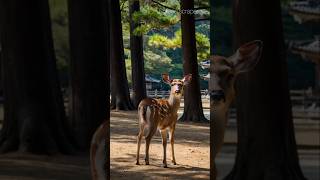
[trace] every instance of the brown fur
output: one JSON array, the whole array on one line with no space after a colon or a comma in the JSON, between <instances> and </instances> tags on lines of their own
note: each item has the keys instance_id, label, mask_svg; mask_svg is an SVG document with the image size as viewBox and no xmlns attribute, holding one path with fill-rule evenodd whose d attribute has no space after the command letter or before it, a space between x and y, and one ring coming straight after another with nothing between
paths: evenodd
<instances>
[{"instance_id":1,"label":"brown fur","mask_svg":"<svg viewBox=\"0 0 320 180\"><path fill-rule=\"evenodd\" d=\"M163 80L171 85L171 90L169 99L159 99L147 98L141 101L138 108L139 120L139 126L140 130L137 139L137 155L136 164L139 165L139 160L141 141L143 136L145 135L146 145L146 150L145 161L148 166L149 163L149 147L151 140L157 129L159 130L162 137L163 153L163 166L167 167L166 157L167 133L167 128L169 131L170 139L172 156L172 160L173 164L176 164L174 153L174 134L176 122L178 117L177 112L180 106L180 101L183 93L183 89L184 85L191 80L191 74L185 76L182 80L176 79L170 80L168 75L163 75Z\"/></svg>"},{"instance_id":2,"label":"brown fur","mask_svg":"<svg viewBox=\"0 0 320 180\"><path fill-rule=\"evenodd\" d=\"M105 148L104 150L105 144L105 140L107 136L108 130L108 123L110 123L106 121L98 128L94 134L91 142L90 153L90 160L91 170L92 180L102 180L106 179L105 174L105 158L106 160L105 153ZM103 149L98 149L101 148Z\"/></svg>"},{"instance_id":3,"label":"brown fur","mask_svg":"<svg viewBox=\"0 0 320 180\"><path fill-rule=\"evenodd\" d=\"M259 59L261 53L262 47L262 42L257 40L245 44L240 47L235 54L229 57L217 56L211 56L210 79L210 91L223 91L226 98L219 101L214 100L210 102L210 106L213 107L213 111L214 119L212 119L212 132L213 140L211 145L213 154L212 152L211 156L213 173L213 180L215 180L217 176L217 172L215 163L215 159L222 147L224 139L224 134L228 119L228 110L231 104L235 97L234 83L238 74L244 73L252 70L257 63Z\"/></svg>"}]
</instances>

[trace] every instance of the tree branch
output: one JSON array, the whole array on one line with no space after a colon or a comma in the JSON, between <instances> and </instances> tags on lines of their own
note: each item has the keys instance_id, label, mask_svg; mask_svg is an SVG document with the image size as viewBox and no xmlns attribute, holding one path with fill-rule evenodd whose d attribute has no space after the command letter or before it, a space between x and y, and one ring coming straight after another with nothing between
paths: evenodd
<instances>
[{"instance_id":1,"label":"tree branch","mask_svg":"<svg viewBox=\"0 0 320 180\"><path fill-rule=\"evenodd\" d=\"M198 22L199 21L209 21L211 19L209 18L199 18L194 20Z\"/></svg>"},{"instance_id":2,"label":"tree branch","mask_svg":"<svg viewBox=\"0 0 320 180\"><path fill-rule=\"evenodd\" d=\"M120 11L122 12L124 8L125 2L127 1L124 1L120 6Z\"/></svg>"},{"instance_id":3,"label":"tree branch","mask_svg":"<svg viewBox=\"0 0 320 180\"><path fill-rule=\"evenodd\" d=\"M172 11L180 12L180 11L174 8L164 5L161 3L157 1L153 0L150 1L158 5L167 9L174 10Z\"/></svg>"}]
</instances>

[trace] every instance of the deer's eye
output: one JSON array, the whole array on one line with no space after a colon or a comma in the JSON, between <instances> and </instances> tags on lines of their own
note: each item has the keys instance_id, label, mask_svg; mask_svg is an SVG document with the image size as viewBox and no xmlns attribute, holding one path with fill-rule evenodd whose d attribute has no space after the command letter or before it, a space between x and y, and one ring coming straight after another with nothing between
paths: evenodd
<instances>
[{"instance_id":1,"label":"deer's eye","mask_svg":"<svg viewBox=\"0 0 320 180\"><path fill-rule=\"evenodd\" d=\"M226 82L226 83L231 81L233 77L233 74L229 73L227 73L223 76L222 76L221 80L225 82Z\"/></svg>"}]
</instances>

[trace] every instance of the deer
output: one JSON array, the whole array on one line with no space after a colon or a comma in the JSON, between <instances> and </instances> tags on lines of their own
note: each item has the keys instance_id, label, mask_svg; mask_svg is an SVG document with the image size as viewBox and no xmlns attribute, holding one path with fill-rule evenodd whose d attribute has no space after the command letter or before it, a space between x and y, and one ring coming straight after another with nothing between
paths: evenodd
<instances>
[{"instance_id":1,"label":"deer","mask_svg":"<svg viewBox=\"0 0 320 180\"><path fill-rule=\"evenodd\" d=\"M213 115L214 119L211 119L213 125L210 127L213 127L212 132L213 132L212 137L213 138L211 147L212 151L211 155L213 160L212 164L214 173L213 178L215 180L217 176L217 171L215 163L215 159L217 155L220 151L223 144L225 131L228 119L228 111L230 107L236 96L234 85L238 76L242 74L246 73L254 69L260 58L262 50L263 44L261 40L255 40L241 45L233 55L229 57L225 57L217 55L212 56L210 59L211 63L210 70L210 101L210 105L213 109Z\"/></svg>"},{"instance_id":2,"label":"deer","mask_svg":"<svg viewBox=\"0 0 320 180\"><path fill-rule=\"evenodd\" d=\"M170 79L169 74L162 74L162 81L171 86L170 94L168 99L162 99L146 98L141 101L138 106L139 128L139 132L137 136L137 146L136 165L140 165L139 160L141 141L143 136L145 136L145 146L146 144L145 153L145 164L149 166L149 148L151 140L153 136L158 129L161 135L162 140L163 152L163 160L162 167L167 168L166 154L167 140L167 130L169 130L169 137L171 145L172 164L176 165L176 162L174 152L174 136L175 128L178 116L177 112L180 107L180 102L184 91L184 87L189 84L192 78L192 74L185 75L182 79Z\"/></svg>"},{"instance_id":3,"label":"deer","mask_svg":"<svg viewBox=\"0 0 320 180\"><path fill-rule=\"evenodd\" d=\"M109 166L106 161L107 157L106 158L107 152L106 154L107 149L105 149L106 147L106 138L108 137L109 129L109 121L104 121L97 129L94 134L91 140L90 149L90 168L91 172L92 180L104 180L108 179L107 177L106 170L107 166Z\"/></svg>"}]
</instances>

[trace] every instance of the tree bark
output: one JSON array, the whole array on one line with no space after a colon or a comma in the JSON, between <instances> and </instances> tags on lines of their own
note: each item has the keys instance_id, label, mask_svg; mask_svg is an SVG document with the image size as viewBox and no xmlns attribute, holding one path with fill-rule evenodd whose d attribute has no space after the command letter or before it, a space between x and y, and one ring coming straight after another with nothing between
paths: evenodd
<instances>
[{"instance_id":1,"label":"tree bark","mask_svg":"<svg viewBox=\"0 0 320 180\"><path fill-rule=\"evenodd\" d=\"M215 13L214 6L215 0L210 0L209 4L210 2L210 55L213 55L214 53L214 37L215 39L214 34L214 11Z\"/></svg>"},{"instance_id":2,"label":"tree bark","mask_svg":"<svg viewBox=\"0 0 320 180\"><path fill-rule=\"evenodd\" d=\"M214 161L214 157L215 153L213 145L214 139L214 134L217 133L213 131L214 127L214 123L213 120L215 119L214 114L214 106L210 104L210 179L215 180L216 178L216 169ZM210 55L214 55L214 13L214 4L215 0L210 0ZM213 89L213 83L210 81L214 80L211 78L209 81L209 90ZM211 62L210 65L210 69L213 69L212 64ZM210 96L210 102L213 102L213 98L212 100ZM212 78L211 72L209 72Z\"/></svg>"},{"instance_id":3,"label":"tree bark","mask_svg":"<svg viewBox=\"0 0 320 180\"><path fill-rule=\"evenodd\" d=\"M48 2L40 0L31 2L13 0L9 1L0 1L1 34L3 71L4 97L5 96L4 106L5 112L3 126L0 133L0 153L19 150L23 152L40 153L48 154L60 152L65 153L69 153L73 152L73 148L70 143L71 137L65 119L65 115L61 91L58 78L54 53L50 19Z\"/></svg>"},{"instance_id":4,"label":"tree bark","mask_svg":"<svg viewBox=\"0 0 320 180\"><path fill-rule=\"evenodd\" d=\"M134 35L133 33L134 29L140 26L140 24L132 20L132 16L135 12L139 12L140 10L140 5L138 0L130 0L129 12L130 16L130 46L131 54L132 76L132 90L133 88L132 100L133 104L137 109L139 102L146 97L145 75L144 66L143 45L143 37L140 35Z\"/></svg>"},{"instance_id":5,"label":"tree bark","mask_svg":"<svg viewBox=\"0 0 320 180\"><path fill-rule=\"evenodd\" d=\"M305 179L300 169L296 145L292 116L291 103L289 95L286 55L285 51L281 15L280 1L235 0L233 10L235 47L239 47L242 44L251 40L258 39L262 40L264 44L261 60L253 71L240 77L237 84L237 99L236 103L237 107L238 127L238 144L236 160L234 167L230 174L223 179L228 180L255 180L259 179L270 180L301 180Z\"/></svg>"},{"instance_id":6,"label":"tree bark","mask_svg":"<svg viewBox=\"0 0 320 180\"><path fill-rule=\"evenodd\" d=\"M3 73L2 66L3 68L2 63L2 53L1 42L1 38L0 41L0 103L2 103L3 97L3 78L2 71ZM0 36L1 34L1 27L0 29Z\"/></svg>"},{"instance_id":7,"label":"tree bark","mask_svg":"<svg viewBox=\"0 0 320 180\"><path fill-rule=\"evenodd\" d=\"M186 13L185 10L194 10L194 0L181 0L181 21L182 37L183 59L183 66L184 74L192 74L192 79L190 83L185 87L184 98L184 112L180 120L185 121L207 121L205 117L204 117L201 99L200 87L199 82L199 77L197 59L197 55L195 33L195 24L194 15Z\"/></svg>"},{"instance_id":8,"label":"tree bark","mask_svg":"<svg viewBox=\"0 0 320 180\"><path fill-rule=\"evenodd\" d=\"M70 108L70 121L76 138L77 144L81 150L87 150L90 146L90 141L94 132L101 123L105 120L109 120L109 43L109 33L108 6L106 0L101 0L93 2L88 0L76 1L78 0L68 0L69 16L70 46L71 53L70 64L71 83Z\"/></svg>"},{"instance_id":9,"label":"tree bark","mask_svg":"<svg viewBox=\"0 0 320 180\"><path fill-rule=\"evenodd\" d=\"M315 66L315 91L317 95L320 95L320 64L318 63L317 65L317 63L313 66Z\"/></svg>"},{"instance_id":10,"label":"tree bark","mask_svg":"<svg viewBox=\"0 0 320 180\"><path fill-rule=\"evenodd\" d=\"M109 4L110 32L110 57L111 63L110 61L111 72L110 70L111 76L111 109L122 110L133 110L134 108L131 102L130 97L127 78L125 64L124 53L123 38L122 33L121 14L119 0L108 0Z\"/></svg>"}]
</instances>

